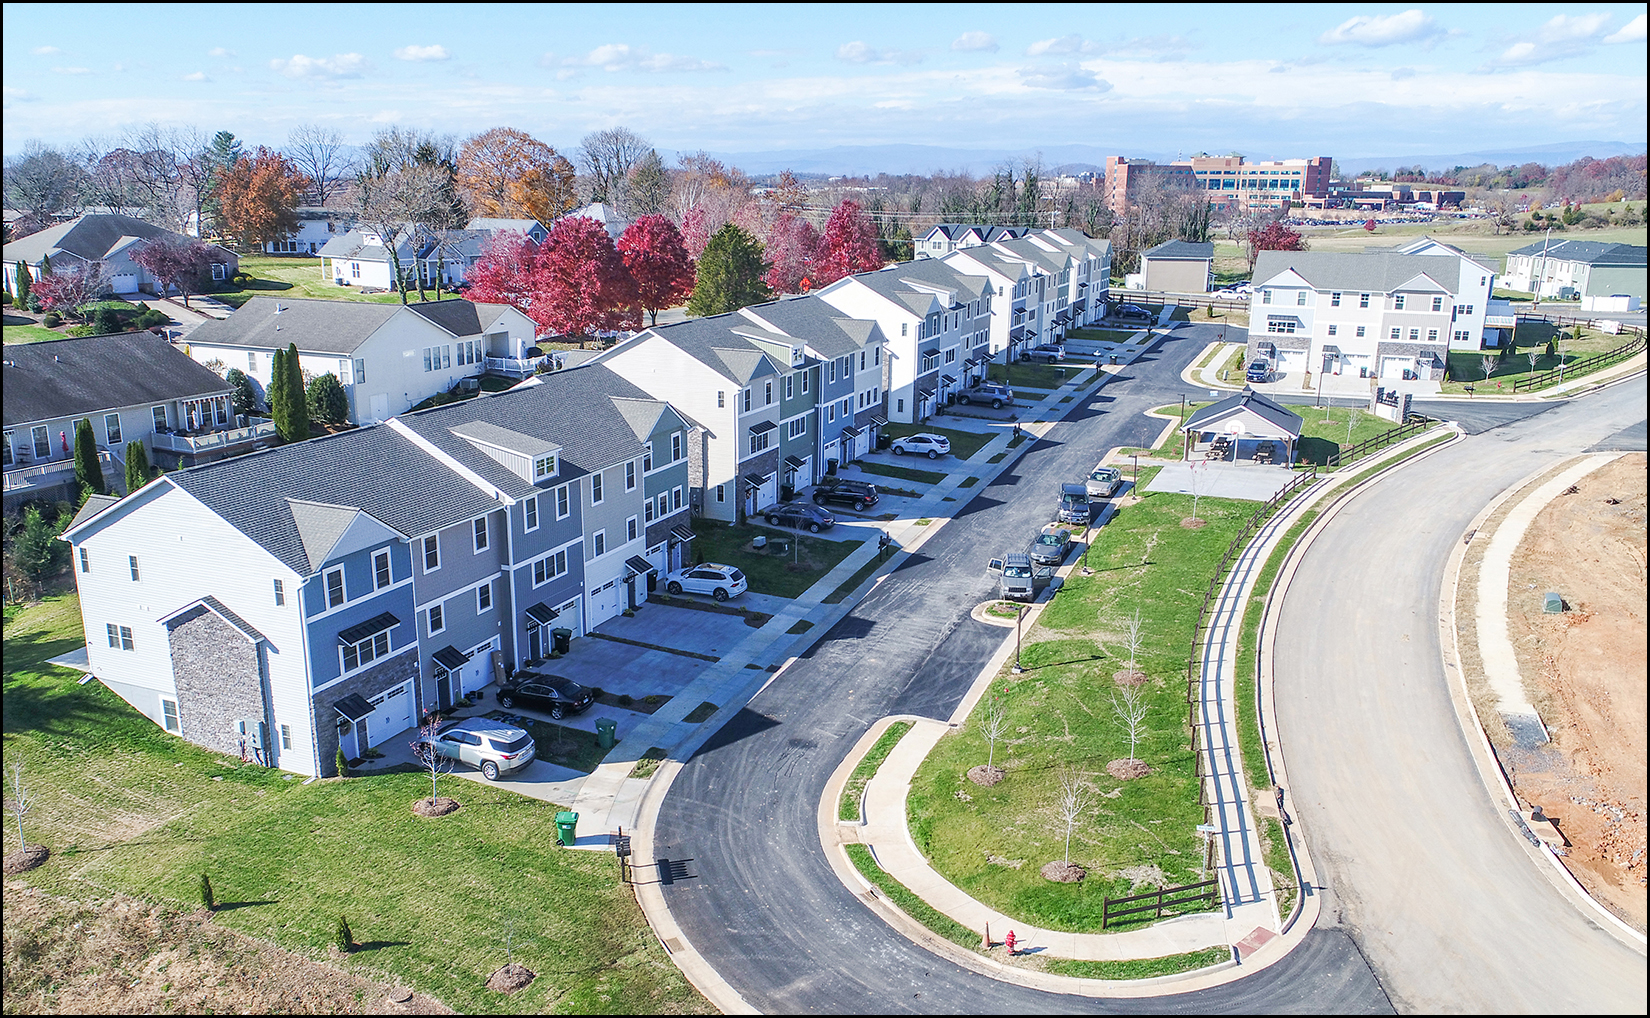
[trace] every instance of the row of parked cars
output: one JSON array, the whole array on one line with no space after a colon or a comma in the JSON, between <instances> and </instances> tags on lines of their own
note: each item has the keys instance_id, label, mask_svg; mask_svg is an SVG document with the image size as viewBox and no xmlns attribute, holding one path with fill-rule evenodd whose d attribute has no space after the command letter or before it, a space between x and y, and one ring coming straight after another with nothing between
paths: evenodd
<instances>
[{"instance_id":1,"label":"row of parked cars","mask_svg":"<svg viewBox=\"0 0 1650 1018\"><path fill-rule=\"evenodd\" d=\"M1063 484L1055 521L1041 528L1024 552L1006 554L990 560L989 567L1000 575L999 596L1004 599L1030 601L1035 599L1037 591L1053 582L1054 573L1070 553L1073 534L1067 525L1089 526L1095 505L1116 495L1124 485L1122 474L1117 468L1098 463L1083 482Z\"/></svg>"}]
</instances>

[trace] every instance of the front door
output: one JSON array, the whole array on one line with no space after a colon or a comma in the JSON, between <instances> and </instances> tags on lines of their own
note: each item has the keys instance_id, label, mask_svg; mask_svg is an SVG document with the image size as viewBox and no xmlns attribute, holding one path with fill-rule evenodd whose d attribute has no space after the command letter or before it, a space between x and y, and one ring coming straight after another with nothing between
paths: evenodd
<instances>
[{"instance_id":1,"label":"front door","mask_svg":"<svg viewBox=\"0 0 1650 1018\"><path fill-rule=\"evenodd\" d=\"M370 398L371 422L381 422L388 418L388 400L387 393L373 393Z\"/></svg>"},{"instance_id":2,"label":"front door","mask_svg":"<svg viewBox=\"0 0 1650 1018\"><path fill-rule=\"evenodd\" d=\"M534 660L543 658L543 627L536 624L530 624L527 631L528 641L528 650L527 657Z\"/></svg>"}]
</instances>

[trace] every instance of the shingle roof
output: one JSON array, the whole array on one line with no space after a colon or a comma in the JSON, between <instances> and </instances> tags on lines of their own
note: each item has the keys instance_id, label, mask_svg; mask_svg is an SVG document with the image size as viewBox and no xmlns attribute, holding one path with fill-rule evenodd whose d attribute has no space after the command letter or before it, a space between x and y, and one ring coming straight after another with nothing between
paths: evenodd
<instances>
[{"instance_id":1,"label":"shingle roof","mask_svg":"<svg viewBox=\"0 0 1650 1018\"><path fill-rule=\"evenodd\" d=\"M105 336L63 339L29 344L7 344L4 349L4 422L6 427L163 401L230 393L231 388L224 380L151 332L144 331Z\"/></svg>"},{"instance_id":2,"label":"shingle roof","mask_svg":"<svg viewBox=\"0 0 1650 1018\"><path fill-rule=\"evenodd\" d=\"M373 426L237 457L166 475L167 480L196 498L300 575L313 572L303 529L315 541L321 524L313 505L359 509L406 536L417 537L486 512L498 503L389 427ZM294 513L295 500L306 523L302 530Z\"/></svg>"},{"instance_id":3,"label":"shingle roof","mask_svg":"<svg viewBox=\"0 0 1650 1018\"><path fill-rule=\"evenodd\" d=\"M533 219L519 219L474 217L466 225L466 229L475 231L498 232L512 231L527 234L535 229L544 230L544 225Z\"/></svg>"},{"instance_id":4,"label":"shingle roof","mask_svg":"<svg viewBox=\"0 0 1650 1018\"><path fill-rule=\"evenodd\" d=\"M1577 261L1593 265L1628 266L1645 267L1647 250L1646 246L1564 239L1546 245L1546 257L1551 260ZM1510 251L1510 255L1537 256L1543 253L1544 241Z\"/></svg>"},{"instance_id":5,"label":"shingle roof","mask_svg":"<svg viewBox=\"0 0 1650 1018\"><path fill-rule=\"evenodd\" d=\"M701 363L741 386L746 385L754 378L783 371L783 366L777 364L749 340L735 334L733 330L751 326L749 319L736 313L731 313L652 327L638 336L656 336L677 347ZM607 355L594 362L599 364ZM625 348L622 344L614 350Z\"/></svg>"},{"instance_id":6,"label":"shingle roof","mask_svg":"<svg viewBox=\"0 0 1650 1018\"><path fill-rule=\"evenodd\" d=\"M1181 430L1194 430L1206 423L1221 420L1237 410L1246 409L1291 434L1299 435L1303 419L1298 415L1252 389L1246 388L1239 393L1205 407L1192 415L1183 426Z\"/></svg>"},{"instance_id":7,"label":"shingle roof","mask_svg":"<svg viewBox=\"0 0 1650 1018\"><path fill-rule=\"evenodd\" d=\"M1450 293L1459 293L1462 268L1466 263L1437 256L1370 253L1261 251L1257 258L1253 279L1257 287L1292 269L1316 289L1389 293L1420 276L1425 276Z\"/></svg>"},{"instance_id":8,"label":"shingle roof","mask_svg":"<svg viewBox=\"0 0 1650 1018\"><path fill-rule=\"evenodd\" d=\"M829 358L844 356L862 349L871 338L876 325L874 321L852 319L814 294L784 299L745 308L740 314L767 324L770 328L802 342L820 355Z\"/></svg>"},{"instance_id":9,"label":"shingle roof","mask_svg":"<svg viewBox=\"0 0 1650 1018\"><path fill-rule=\"evenodd\" d=\"M408 305L409 309L457 337L477 336L496 321L511 306L506 304L478 303L465 300L444 300L440 301L416 302Z\"/></svg>"},{"instance_id":10,"label":"shingle roof","mask_svg":"<svg viewBox=\"0 0 1650 1018\"><path fill-rule=\"evenodd\" d=\"M153 224L129 216L116 214L90 214L19 239L4 246L4 259L8 262L22 260L32 264L38 263L43 255L65 251L88 261L102 260L125 238L151 239L160 236L180 236Z\"/></svg>"},{"instance_id":11,"label":"shingle roof","mask_svg":"<svg viewBox=\"0 0 1650 1018\"><path fill-rule=\"evenodd\" d=\"M1166 260L1212 260L1214 245L1210 243L1195 243L1177 239L1165 242L1141 253L1142 258Z\"/></svg>"}]
</instances>

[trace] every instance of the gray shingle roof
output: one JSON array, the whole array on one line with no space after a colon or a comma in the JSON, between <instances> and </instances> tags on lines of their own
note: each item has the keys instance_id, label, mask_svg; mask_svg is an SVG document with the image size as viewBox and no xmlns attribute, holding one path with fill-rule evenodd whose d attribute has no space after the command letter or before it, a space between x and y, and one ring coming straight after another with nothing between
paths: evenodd
<instances>
[{"instance_id":1,"label":"gray shingle roof","mask_svg":"<svg viewBox=\"0 0 1650 1018\"><path fill-rule=\"evenodd\" d=\"M378 329L395 316L404 313L401 305L351 301L254 297L226 319L206 321L189 335L191 345L240 347L256 350L271 350L295 344L301 352L341 355L353 353Z\"/></svg>"},{"instance_id":2,"label":"gray shingle roof","mask_svg":"<svg viewBox=\"0 0 1650 1018\"><path fill-rule=\"evenodd\" d=\"M479 303L462 300L444 300L442 301L416 302L408 305L409 309L457 337L478 336L495 322L510 306L505 304Z\"/></svg>"},{"instance_id":3,"label":"gray shingle roof","mask_svg":"<svg viewBox=\"0 0 1650 1018\"><path fill-rule=\"evenodd\" d=\"M1195 243L1177 239L1168 241L1142 252L1141 257L1164 260L1212 260L1214 248L1212 243Z\"/></svg>"},{"instance_id":4,"label":"gray shingle roof","mask_svg":"<svg viewBox=\"0 0 1650 1018\"><path fill-rule=\"evenodd\" d=\"M1229 416L1233 411L1244 409L1250 411L1291 434L1299 435L1303 419L1299 415L1253 390L1246 388L1239 393L1205 407L1194 414L1188 420L1181 430L1195 430L1207 423L1211 423Z\"/></svg>"},{"instance_id":5,"label":"gray shingle roof","mask_svg":"<svg viewBox=\"0 0 1650 1018\"><path fill-rule=\"evenodd\" d=\"M1063 252L1051 252L1028 240L1011 240L998 243L992 246L1040 266L1049 273L1057 273L1065 269L1071 256Z\"/></svg>"},{"instance_id":6,"label":"gray shingle roof","mask_svg":"<svg viewBox=\"0 0 1650 1018\"><path fill-rule=\"evenodd\" d=\"M360 509L402 534L413 538L479 515L498 505L493 499L390 428L380 426L359 429L208 464L166 475L167 479L196 498L300 575L313 572L304 529L310 530L310 540L319 540L321 522L308 505L298 511L307 521L303 530L294 514L294 502Z\"/></svg>"},{"instance_id":7,"label":"gray shingle roof","mask_svg":"<svg viewBox=\"0 0 1650 1018\"><path fill-rule=\"evenodd\" d=\"M114 214L90 214L50 228L4 245L4 258L8 263L20 260L36 265L44 254L64 251L88 261L102 260L125 238L151 239L160 236L180 236L158 226L129 216Z\"/></svg>"},{"instance_id":8,"label":"gray shingle roof","mask_svg":"<svg viewBox=\"0 0 1650 1018\"><path fill-rule=\"evenodd\" d=\"M1553 242L1546 246L1546 256L1551 260L1577 261L1593 265L1628 266L1646 266L1647 246L1565 239ZM1543 250L1543 241L1510 251L1511 255L1540 256Z\"/></svg>"},{"instance_id":9,"label":"gray shingle roof","mask_svg":"<svg viewBox=\"0 0 1650 1018\"><path fill-rule=\"evenodd\" d=\"M817 296L809 295L784 299L745 308L740 314L761 322L776 331L800 341L820 355L829 358L844 356L862 349L871 338L876 325L873 321L852 319Z\"/></svg>"},{"instance_id":10,"label":"gray shingle roof","mask_svg":"<svg viewBox=\"0 0 1650 1018\"><path fill-rule=\"evenodd\" d=\"M736 312L648 328L638 338L654 335L670 343L711 369L742 386L749 384L753 378L780 373L783 369L750 341L735 334L733 330L751 327L751 321Z\"/></svg>"},{"instance_id":11,"label":"gray shingle roof","mask_svg":"<svg viewBox=\"0 0 1650 1018\"><path fill-rule=\"evenodd\" d=\"M1261 251L1257 258L1253 279L1258 288L1282 273L1292 269L1318 290L1333 290L1389 293L1420 276L1425 276L1450 293L1462 293L1460 279L1464 261L1437 256L1372 253Z\"/></svg>"},{"instance_id":12,"label":"gray shingle roof","mask_svg":"<svg viewBox=\"0 0 1650 1018\"><path fill-rule=\"evenodd\" d=\"M63 339L30 344L7 344L4 349L4 424L9 427L66 416L76 416L157 402L230 393L230 387L223 379L152 333L145 331L105 336Z\"/></svg>"}]
</instances>

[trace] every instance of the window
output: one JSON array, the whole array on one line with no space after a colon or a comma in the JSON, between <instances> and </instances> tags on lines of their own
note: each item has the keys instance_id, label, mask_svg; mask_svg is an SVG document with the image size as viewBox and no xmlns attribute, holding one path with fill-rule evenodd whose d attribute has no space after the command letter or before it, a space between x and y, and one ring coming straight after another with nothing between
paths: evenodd
<instances>
[{"instance_id":1,"label":"window","mask_svg":"<svg viewBox=\"0 0 1650 1018\"><path fill-rule=\"evenodd\" d=\"M662 517L671 511L669 501L669 499L666 494L661 493L658 497L658 515ZM679 498L677 507L680 507ZM677 489L678 493L681 490Z\"/></svg>"},{"instance_id":2,"label":"window","mask_svg":"<svg viewBox=\"0 0 1650 1018\"><path fill-rule=\"evenodd\" d=\"M273 580L273 584L274 602L276 606L284 606L284 581L278 578Z\"/></svg>"},{"instance_id":3,"label":"window","mask_svg":"<svg viewBox=\"0 0 1650 1018\"><path fill-rule=\"evenodd\" d=\"M719 390L717 393L717 408L725 408L725 392Z\"/></svg>"},{"instance_id":4,"label":"window","mask_svg":"<svg viewBox=\"0 0 1650 1018\"><path fill-rule=\"evenodd\" d=\"M327 572L325 578L327 605L329 609L344 605L346 598L343 568L337 568Z\"/></svg>"},{"instance_id":5,"label":"window","mask_svg":"<svg viewBox=\"0 0 1650 1018\"><path fill-rule=\"evenodd\" d=\"M113 624L106 624L106 631L110 648L129 651L134 649L133 633L130 627Z\"/></svg>"},{"instance_id":6,"label":"window","mask_svg":"<svg viewBox=\"0 0 1650 1018\"><path fill-rule=\"evenodd\" d=\"M538 560L533 565L533 586L539 586L559 576L564 574L568 571L566 550L563 549Z\"/></svg>"},{"instance_id":7,"label":"window","mask_svg":"<svg viewBox=\"0 0 1650 1018\"><path fill-rule=\"evenodd\" d=\"M556 490L557 507L556 514L558 519L565 519L570 513L570 499L569 486L563 485Z\"/></svg>"},{"instance_id":8,"label":"window","mask_svg":"<svg viewBox=\"0 0 1650 1018\"><path fill-rule=\"evenodd\" d=\"M749 412L751 409L751 390L747 388L742 390L742 412Z\"/></svg>"},{"instance_id":9,"label":"window","mask_svg":"<svg viewBox=\"0 0 1650 1018\"><path fill-rule=\"evenodd\" d=\"M591 503L593 506L601 503L604 499L603 491L602 476L599 472L590 475Z\"/></svg>"},{"instance_id":10,"label":"window","mask_svg":"<svg viewBox=\"0 0 1650 1018\"><path fill-rule=\"evenodd\" d=\"M627 541L633 541L637 539L638 535L638 518L633 516L627 519Z\"/></svg>"},{"instance_id":11,"label":"window","mask_svg":"<svg viewBox=\"0 0 1650 1018\"><path fill-rule=\"evenodd\" d=\"M1428 332L1428 342L1436 342L1438 338L1439 330L1435 329L1430 329Z\"/></svg>"},{"instance_id":12,"label":"window","mask_svg":"<svg viewBox=\"0 0 1650 1018\"><path fill-rule=\"evenodd\" d=\"M423 348L423 355L424 371L429 372L451 367L451 346L446 346Z\"/></svg>"},{"instance_id":13,"label":"window","mask_svg":"<svg viewBox=\"0 0 1650 1018\"><path fill-rule=\"evenodd\" d=\"M525 531L530 532L536 530L538 526L538 498L534 496L524 500L524 507Z\"/></svg>"},{"instance_id":14,"label":"window","mask_svg":"<svg viewBox=\"0 0 1650 1018\"><path fill-rule=\"evenodd\" d=\"M255 373L257 370L257 352L248 352L248 371Z\"/></svg>"},{"instance_id":15,"label":"window","mask_svg":"<svg viewBox=\"0 0 1650 1018\"><path fill-rule=\"evenodd\" d=\"M765 383L765 401L764 405L771 405L774 399L773 392L773 382L770 380Z\"/></svg>"},{"instance_id":16,"label":"window","mask_svg":"<svg viewBox=\"0 0 1650 1018\"><path fill-rule=\"evenodd\" d=\"M1420 330L1417 328L1412 328L1409 332L1409 340L1412 342L1418 342L1420 337Z\"/></svg>"},{"instance_id":17,"label":"window","mask_svg":"<svg viewBox=\"0 0 1650 1018\"><path fill-rule=\"evenodd\" d=\"M1307 302L1307 292L1303 290L1297 293L1297 305L1304 306Z\"/></svg>"},{"instance_id":18,"label":"window","mask_svg":"<svg viewBox=\"0 0 1650 1018\"><path fill-rule=\"evenodd\" d=\"M908 335L908 323L902 321L901 326L901 336L903 337Z\"/></svg>"},{"instance_id":19,"label":"window","mask_svg":"<svg viewBox=\"0 0 1650 1018\"><path fill-rule=\"evenodd\" d=\"M1370 293L1362 293L1360 296L1360 301L1359 306L1362 308L1368 308L1370 305Z\"/></svg>"},{"instance_id":20,"label":"window","mask_svg":"<svg viewBox=\"0 0 1650 1018\"><path fill-rule=\"evenodd\" d=\"M1268 333L1293 334L1297 329L1297 320L1292 318L1283 319L1277 318L1270 318L1267 324Z\"/></svg>"},{"instance_id":21,"label":"window","mask_svg":"<svg viewBox=\"0 0 1650 1018\"><path fill-rule=\"evenodd\" d=\"M137 556L129 556L129 563L131 579L135 582L140 581L140 576L139 561Z\"/></svg>"},{"instance_id":22,"label":"window","mask_svg":"<svg viewBox=\"0 0 1650 1018\"><path fill-rule=\"evenodd\" d=\"M1433 296L1432 301L1431 310L1435 312L1442 310L1442 302L1443 298L1440 296Z\"/></svg>"},{"instance_id":23,"label":"window","mask_svg":"<svg viewBox=\"0 0 1650 1018\"><path fill-rule=\"evenodd\" d=\"M487 549L489 541L487 520L484 516L473 521L473 539L475 552L479 553Z\"/></svg>"},{"instance_id":24,"label":"window","mask_svg":"<svg viewBox=\"0 0 1650 1018\"><path fill-rule=\"evenodd\" d=\"M350 262L351 272L351 277L359 279L361 275L360 262Z\"/></svg>"},{"instance_id":25,"label":"window","mask_svg":"<svg viewBox=\"0 0 1650 1018\"><path fill-rule=\"evenodd\" d=\"M1366 334L1366 326L1361 325L1356 327L1356 338L1364 338Z\"/></svg>"},{"instance_id":26,"label":"window","mask_svg":"<svg viewBox=\"0 0 1650 1018\"><path fill-rule=\"evenodd\" d=\"M1401 328L1393 327L1390 332L1390 339L1395 341L1401 339Z\"/></svg>"},{"instance_id":27,"label":"window","mask_svg":"<svg viewBox=\"0 0 1650 1018\"><path fill-rule=\"evenodd\" d=\"M424 539L423 548L424 571L427 573L440 568L440 556L439 543L436 535L429 535Z\"/></svg>"},{"instance_id":28,"label":"window","mask_svg":"<svg viewBox=\"0 0 1650 1018\"><path fill-rule=\"evenodd\" d=\"M552 454L547 456L535 457L534 462L534 481L545 479L554 475L557 469L557 457Z\"/></svg>"},{"instance_id":29,"label":"window","mask_svg":"<svg viewBox=\"0 0 1650 1018\"><path fill-rule=\"evenodd\" d=\"M794 398L795 392L794 384L795 382L795 375L787 375L785 379L785 385L784 398L788 400Z\"/></svg>"},{"instance_id":30,"label":"window","mask_svg":"<svg viewBox=\"0 0 1650 1018\"><path fill-rule=\"evenodd\" d=\"M833 423L835 419L836 407L835 401L826 407L826 415L827 423Z\"/></svg>"},{"instance_id":31,"label":"window","mask_svg":"<svg viewBox=\"0 0 1650 1018\"><path fill-rule=\"evenodd\" d=\"M810 372L804 371L801 376L801 391L805 394L809 392L809 380Z\"/></svg>"},{"instance_id":32,"label":"window","mask_svg":"<svg viewBox=\"0 0 1650 1018\"><path fill-rule=\"evenodd\" d=\"M369 664L376 659L387 656L390 650L389 632L384 630L356 644L346 645L341 648L343 667L346 672L354 671Z\"/></svg>"},{"instance_id":33,"label":"window","mask_svg":"<svg viewBox=\"0 0 1650 1018\"><path fill-rule=\"evenodd\" d=\"M1332 324L1328 326L1328 336L1337 336L1337 325Z\"/></svg>"},{"instance_id":34,"label":"window","mask_svg":"<svg viewBox=\"0 0 1650 1018\"><path fill-rule=\"evenodd\" d=\"M794 439L806 434L807 430L807 417L800 417L788 422L787 428L787 439Z\"/></svg>"},{"instance_id":35,"label":"window","mask_svg":"<svg viewBox=\"0 0 1650 1018\"><path fill-rule=\"evenodd\" d=\"M353 384L360 384L366 382L365 359L356 359L354 362Z\"/></svg>"},{"instance_id":36,"label":"window","mask_svg":"<svg viewBox=\"0 0 1650 1018\"><path fill-rule=\"evenodd\" d=\"M1404 310L1406 295L1400 294L1394 297L1394 306L1395 310Z\"/></svg>"},{"instance_id":37,"label":"window","mask_svg":"<svg viewBox=\"0 0 1650 1018\"><path fill-rule=\"evenodd\" d=\"M904 413L904 408L905 400L902 398L896 400L897 406L896 413Z\"/></svg>"},{"instance_id":38,"label":"window","mask_svg":"<svg viewBox=\"0 0 1650 1018\"><path fill-rule=\"evenodd\" d=\"M163 723L165 730L176 733L181 731L178 703L176 701L168 698L162 698L161 703L163 714Z\"/></svg>"},{"instance_id":39,"label":"window","mask_svg":"<svg viewBox=\"0 0 1650 1018\"><path fill-rule=\"evenodd\" d=\"M1330 306L1339 308L1341 300L1341 292L1331 292Z\"/></svg>"},{"instance_id":40,"label":"window","mask_svg":"<svg viewBox=\"0 0 1650 1018\"><path fill-rule=\"evenodd\" d=\"M653 522L655 518L655 502L650 498L644 501L644 516L647 523Z\"/></svg>"},{"instance_id":41,"label":"window","mask_svg":"<svg viewBox=\"0 0 1650 1018\"><path fill-rule=\"evenodd\" d=\"M481 614L490 610L492 606L491 582L485 582L476 589L477 613Z\"/></svg>"},{"instance_id":42,"label":"window","mask_svg":"<svg viewBox=\"0 0 1650 1018\"><path fill-rule=\"evenodd\" d=\"M34 456L41 459L49 458L51 452L48 428L44 425L32 427L32 440Z\"/></svg>"},{"instance_id":43,"label":"window","mask_svg":"<svg viewBox=\"0 0 1650 1018\"><path fill-rule=\"evenodd\" d=\"M89 562L88 551L85 547L78 548L78 555L80 572L84 574L89 573Z\"/></svg>"},{"instance_id":44,"label":"window","mask_svg":"<svg viewBox=\"0 0 1650 1018\"><path fill-rule=\"evenodd\" d=\"M592 536L592 545L593 557L600 557L606 553L606 543L605 530L598 530Z\"/></svg>"},{"instance_id":45,"label":"window","mask_svg":"<svg viewBox=\"0 0 1650 1018\"><path fill-rule=\"evenodd\" d=\"M1272 303L1272 292L1269 290L1263 290L1262 303L1267 304Z\"/></svg>"},{"instance_id":46,"label":"window","mask_svg":"<svg viewBox=\"0 0 1650 1018\"><path fill-rule=\"evenodd\" d=\"M679 432L671 435L671 450L672 462L675 462L683 458L682 447L682 436ZM806 375L804 375L804 391L806 391Z\"/></svg>"},{"instance_id":47,"label":"window","mask_svg":"<svg viewBox=\"0 0 1650 1018\"><path fill-rule=\"evenodd\" d=\"M104 418L107 442L112 449L122 443L122 435L120 417L118 413L106 414Z\"/></svg>"},{"instance_id":48,"label":"window","mask_svg":"<svg viewBox=\"0 0 1650 1018\"><path fill-rule=\"evenodd\" d=\"M644 473L649 472L653 469L652 448L652 444L648 443L644 445L642 467Z\"/></svg>"},{"instance_id":49,"label":"window","mask_svg":"<svg viewBox=\"0 0 1650 1018\"><path fill-rule=\"evenodd\" d=\"M373 556L374 573L374 589L381 589L392 584L392 576L390 556L389 551L380 551Z\"/></svg>"},{"instance_id":50,"label":"window","mask_svg":"<svg viewBox=\"0 0 1650 1018\"><path fill-rule=\"evenodd\" d=\"M634 490L636 486L636 465L634 461L630 461L625 464L625 490L630 491Z\"/></svg>"},{"instance_id":51,"label":"window","mask_svg":"<svg viewBox=\"0 0 1650 1018\"><path fill-rule=\"evenodd\" d=\"M166 430L168 418L166 409L164 405L159 405L152 408L152 415L154 426L157 431L162 431Z\"/></svg>"},{"instance_id":52,"label":"window","mask_svg":"<svg viewBox=\"0 0 1650 1018\"><path fill-rule=\"evenodd\" d=\"M292 747L292 740L291 729L289 725L284 724L280 725L281 748L289 751Z\"/></svg>"},{"instance_id":53,"label":"window","mask_svg":"<svg viewBox=\"0 0 1650 1018\"><path fill-rule=\"evenodd\" d=\"M438 603L429 608L427 614L427 633L432 636L445 630L443 605Z\"/></svg>"},{"instance_id":54,"label":"window","mask_svg":"<svg viewBox=\"0 0 1650 1018\"><path fill-rule=\"evenodd\" d=\"M765 431L758 434L754 434L750 436L749 445L750 454L755 454L768 448L769 444L769 436L771 432Z\"/></svg>"},{"instance_id":55,"label":"window","mask_svg":"<svg viewBox=\"0 0 1650 1018\"><path fill-rule=\"evenodd\" d=\"M673 511L682 509L683 500L683 489L679 486L672 489L672 507Z\"/></svg>"},{"instance_id":56,"label":"window","mask_svg":"<svg viewBox=\"0 0 1650 1018\"><path fill-rule=\"evenodd\" d=\"M880 346L873 349L873 365L880 365Z\"/></svg>"},{"instance_id":57,"label":"window","mask_svg":"<svg viewBox=\"0 0 1650 1018\"><path fill-rule=\"evenodd\" d=\"M718 484L715 488L715 495L717 503L721 503L725 501L725 484Z\"/></svg>"}]
</instances>

